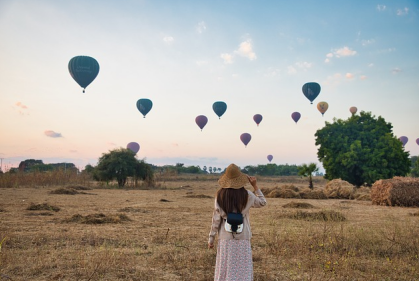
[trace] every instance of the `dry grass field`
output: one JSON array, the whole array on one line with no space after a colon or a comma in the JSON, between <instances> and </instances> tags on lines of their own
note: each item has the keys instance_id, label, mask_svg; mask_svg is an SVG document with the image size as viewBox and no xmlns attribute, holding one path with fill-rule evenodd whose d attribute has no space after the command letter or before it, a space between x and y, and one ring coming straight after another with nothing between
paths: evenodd
<instances>
[{"instance_id":1,"label":"dry grass field","mask_svg":"<svg viewBox=\"0 0 419 281\"><path fill-rule=\"evenodd\" d=\"M143 189L104 187L89 185L74 185L72 190L67 185L53 186L0 187L0 280L212 280L215 262L216 251L207 249L207 237L209 231L218 176L176 176L158 179L156 189ZM255 280L419 280L419 209L411 208L376 206L369 201L330 199L325 200L268 198L268 206L250 211L253 234L252 242ZM291 183L298 187L306 187L308 183L300 178L259 178L259 187L268 188ZM327 182L321 179L314 179L315 188L323 188Z\"/></svg>"}]
</instances>

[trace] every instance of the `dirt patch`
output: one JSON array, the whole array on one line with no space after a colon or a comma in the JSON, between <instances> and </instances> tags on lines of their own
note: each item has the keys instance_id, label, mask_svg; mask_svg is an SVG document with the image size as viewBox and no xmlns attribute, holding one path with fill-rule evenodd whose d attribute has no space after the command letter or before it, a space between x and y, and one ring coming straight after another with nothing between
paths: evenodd
<instances>
[{"instance_id":1,"label":"dirt patch","mask_svg":"<svg viewBox=\"0 0 419 281\"><path fill-rule=\"evenodd\" d=\"M50 205L47 203L37 204L31 203L30 206L28 206L26 210L32 210L30 211L41 210L52 211L56 212L60 211L60 208L56 206Z\"/></svg>"},{"instance_id":2,"label":"dirt patch","mask_svg":"<svg viewBox=\"0 0 419 281\"><path fill-rule=\"evenodd\" d=\"M284 208L293 208L306 209L315 208L312 204L300 202L291 202L282 206Z\"/></svg>"},{"instance_id":3,"label":"dirt patch","mask_svg":"<svg viewBox=\"0 0 419 281\"><path fill-rule=\"evenodd\" d=\"M85 216L78 214L74 215L70 218L63 221L63 222L70 223L92 224L98 224L117 223L121 223L131 221L129 217L124 214L118 214L106 215L102 213L98 213L96 214L92 214Z\"/></svg>"}]
</instances>

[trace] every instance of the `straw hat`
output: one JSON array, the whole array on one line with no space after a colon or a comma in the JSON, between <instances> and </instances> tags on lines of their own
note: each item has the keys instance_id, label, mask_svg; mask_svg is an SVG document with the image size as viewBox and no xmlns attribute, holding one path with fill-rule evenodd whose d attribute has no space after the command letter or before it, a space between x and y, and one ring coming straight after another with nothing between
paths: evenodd
<instances>
[{"instance_id":1,"label":"straw hat","mask_svg":"<svg viewBox=\"0 0 419 281\"><path fill-rule=\"evenodd\" d=\"M227 168L224 174L222 175L218 181L219 185L223 188L229 188L238 189L245 186L249 181L246 174L245 174L241 172L239 167L234 164L230 164Z\"/></svg>"}]
</instances>

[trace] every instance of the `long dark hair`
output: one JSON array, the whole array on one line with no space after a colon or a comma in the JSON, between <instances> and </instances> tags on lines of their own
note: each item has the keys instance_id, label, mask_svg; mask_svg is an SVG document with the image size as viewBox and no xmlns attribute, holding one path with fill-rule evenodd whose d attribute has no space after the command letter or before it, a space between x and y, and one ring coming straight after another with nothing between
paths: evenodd
<instances>
[{"instance_id":1,"label":"long dark hair","mask_svg":"<svg viewBox=\"0 0 419 281\"><path fill-rule=\"evenodd\" d=\"M218 190L216 195L218 204L225 213L240 212L245 208L248 200L248 194L247 190L243 187L238 189L228 188L221 188Z\"/></svg>"}]
</instances>

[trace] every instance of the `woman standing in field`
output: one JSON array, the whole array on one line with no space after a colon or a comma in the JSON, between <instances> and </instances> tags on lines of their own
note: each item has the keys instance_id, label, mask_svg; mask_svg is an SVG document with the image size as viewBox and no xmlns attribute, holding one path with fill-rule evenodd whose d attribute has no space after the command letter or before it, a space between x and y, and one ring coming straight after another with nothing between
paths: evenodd
<instances>
[{"instance_id":1,"label":"woman standing in field","mask_svg":"<svg viewBox=\"0 0 419 281\"><path fill-rule=\"evenodd\" d=\"M209 235L208 247L213 248L216 234L218 233L218 241L214 281L225 281L238 280L242 281L253 280L253 270L252 253L250 240L252 235L250 226L249 215L250 208L254 207L258 208L267 205L266 199L258 187L256 178L247 175L241 172L238 166L234 164L230 164L219 180L220 189L217 191L211 229ZM242 214L242 223L238 225L230 225L227 220L230 222L230 213L236 213L231 216L236 218L238 214ZM243 188L248 182L254 187L254 193Z\"/></svg>"}]
</instances>

